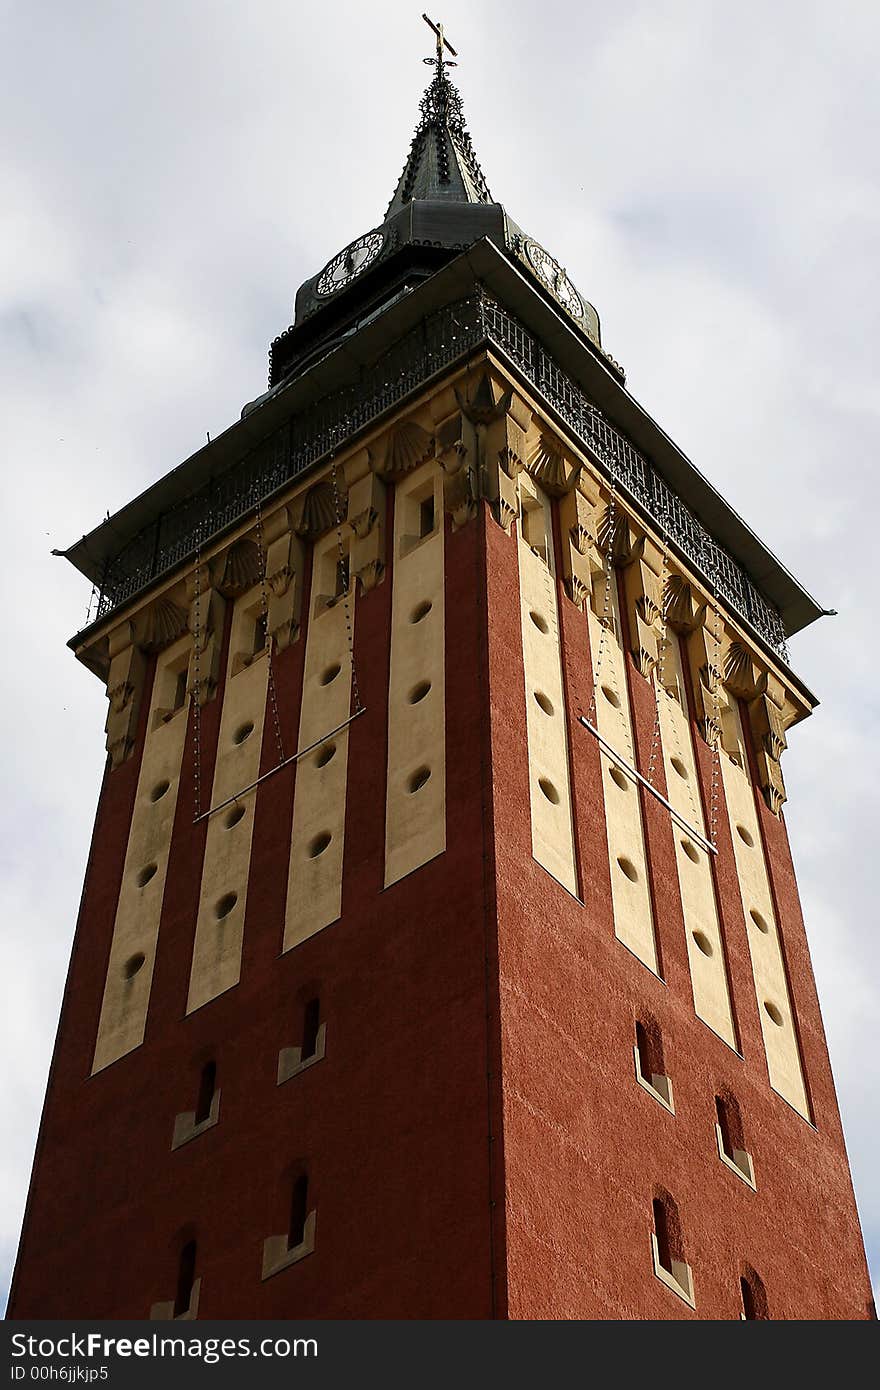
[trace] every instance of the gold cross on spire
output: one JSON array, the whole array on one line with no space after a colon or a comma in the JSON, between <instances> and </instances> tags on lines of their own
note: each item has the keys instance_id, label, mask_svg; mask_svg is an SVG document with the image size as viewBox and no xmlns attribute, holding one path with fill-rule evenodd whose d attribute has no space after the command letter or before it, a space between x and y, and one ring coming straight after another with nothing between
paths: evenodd
<instances>
[{"instance_id":1,"label":"gold cross on spire","mask_svg":"<svg viewBox=\"0 0 880 1390\"><path fill-rule=\"evenodd\" d=\"M422 60L427 64L436 65L439 72L443 65L454 66L458 65L444 56L444 47L453 57L457 57L457 52L445 37L443 24L439 21L435 22L430 19L427 14L423 14L423 18L435 34L436 38L436 57Z\"/></svg>"}]
</instances>

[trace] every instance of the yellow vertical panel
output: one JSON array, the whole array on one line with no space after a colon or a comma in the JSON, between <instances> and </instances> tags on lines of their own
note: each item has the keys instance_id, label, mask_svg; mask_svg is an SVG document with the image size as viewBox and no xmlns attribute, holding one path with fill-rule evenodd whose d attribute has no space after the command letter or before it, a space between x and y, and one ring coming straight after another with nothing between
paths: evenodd
<instances>
[{"instance_id":1,"label":"yellow vertical panel","mask_svg":"<svg viewBox=\"0 0 880 1390\"><path fill-rule=\"evenodd\" d=\"M396 484L394 515L394 545L385 836L385 887L390 885L446 850L446 759L444 545L442 476L435 462L430 461ZM428 531L422 507L432 508L433 525Z\"/></svg>"},{"instance_id":2,"label":"yellow vertical panel","mask_svg":"<svg viewBox=\"0 0 880 1390\"><path fill-rule=\"evenodd\" d=\"M517 527L522 639L525 684L532 847L533 857L575 896L577 885L560 636L554 567L552 517L549 498L526 479L521 479L526 508Z\"/></svg>"},{"instance_id":3,"label":"yellow vertical panel","mask_svg":"<svg viewBox=\"0 0 880 1390\"><path fill-rule=\"evenodd\" d=\"M249 791L242 797L243 816L230 826L232 807L218 812L208 820L187 1010L191 1013L239 981L252 838L255 791ZM236 600L233 613L217 753L209 807L218 807L258 778L267 702L268 661L265 649L247 665L239 668L241 649L250 647L253 635L253 615L261 610L262 596L259 585ZM231 910L220 916L221 907L234 895L236 900Z\"/></svg>"},{"instance_id":4,"label":"yellow vertical panel","mask_svg":"<svg viewBox=\"0 0 880 1390\"><path fill-rule=\"evenodd\" d=\"M616 768L614 761L602 750L600 756L605 797L605 819L610 866L615 934L647 967L657 974L658 964L652 907L648 881L646 852L640 800L636 785ZM620 640L621 622L615 574L609 588L612 624L604 630L592 610L588 609L591 646L596 683L595 723L603 738L632 766L637 766L623 646Z\"/></svg>"},{"instance_id":5,"label":"yellow vertical panel","mask_svg":"<svg viewBox=\"0 0 880 1390\"><path fill-rule=\"evenodd\" d=\"M129 833L92 1070L96 1072L142 1044L149 1000L188 716L188 701L165 722L157 711L169 706L168 690L175 684L177 673L186 670L192 642L188 636L178 640L157 657L144 748ZM141 886L138 879L153 865L157 866L150 880ZM153 800L156 790L167 783L164 794ZM142 954L143 962L133 974L132 967Z\"/></svg>"},{"instance_id":6,"label":"yellow vertical panel","mask_svg":"<svg viewBox=\"0 0 880 1390\"><path fill-rule=\"evenodd\" d=\"M736 1046L728 979L709 853L673 819L672 825L688 955L696 1013L732 1048ZM670 632L662 656L664 682L655 679L668 800L683 819L705 838L706 834L690 721L685 703L685 688L680 649L676 635Z\"/></svg>"},{"instance_id":7,"label":"yellow vertical panel","mask_svg":"<svg viewBox=\"0 0 880 1390\"><path fill-rule=\"evenodd\" d=\"M353 584L347 601L334 595L338 543L335 531L316 542L313 548L311 589L298 743L299 751L320 744L297 762L283 950L290 949L339 918L342 907L342 878L349 734L347 728L332 734L350 715L352 681L348 625L354 638L355 588Z\"/></svg>"},{"instance_id":8,"label":"yellow vertical panel","mask_svg":"<svg viewBox=\"0 0 880 1390\"><path fill-rule=\"evenodd\" d=\"M723 781L750 951L760 1019L771 1085L806 1119L810 1116L785 967L748 764L744 733L738 705L732 699L726 713L726 725L733 730L740 747L734 759L724 752L720 754Z\"/></svg>"}]
</instances>

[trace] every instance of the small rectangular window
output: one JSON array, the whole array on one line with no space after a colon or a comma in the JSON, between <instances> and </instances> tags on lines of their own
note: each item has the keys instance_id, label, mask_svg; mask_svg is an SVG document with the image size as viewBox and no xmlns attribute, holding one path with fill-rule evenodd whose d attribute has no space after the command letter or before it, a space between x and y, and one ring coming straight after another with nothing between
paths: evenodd
<instances>
[{"instance_id":1,"label":"small rectangular window","mask_svg":"<svg viewBox=\"0 0 880 1390\"><path fill-rule=\"evenodd\" d=\"M219 1121L220 1099L220 1091L217 1085L217 1069L215 1061L209 1061L201 1068L194 1109L175 1114L172 1138L172 1150L182 1147L216 1125Z\"/></svg>"},{"instance_id":2,"label":"small rectangular window","mask_svg":"<svg viewBox=\"0 0 880 1390\"><path fill-rule=\"evenodd\" d=\"M186 701L188 681L188 668L185 667L177 673L175 685L173 706L172 707L174 711L182 709Z\"/></svg>"},{"instance_id":3,"label":"small rectangular window","mask_svg":"<svg viewBox=\"0 0 880 1390\"><path fill-rule=\"evenodd\" d=\"M288 1234L288 1249L293 1250L304 1242L307 1213L308 1191L308 1176L302 1173L294 1182L291 1197L290 1219Z\"/></svg>"},{"instance_id":4,"label":"small rectangular window","mask_svg":"<svg viewBox=\"0 0 880 1390\"><path fill-rule=\"evenodd\" d=\"M408 481L398 486L395 501L395 510L397 514L395 525L397 553L402 558L427 539L438 533L438 520L442 520L442 514L437 514L435 478L424 478L419 484L411 485Z\"/></svg>"},{"instance_id":5,"label":"small rectangular window","mask_svg":"<svg viewBox=\"0 0 880 1390\"><path fill-rule=\"evenodd\" d=\"M740 1286L742 1305L741 1319L746 1320L766 1320L770 1318L765 1287L760 1277L754 1270L749 1268L747 1273L740 1278Z\"/></svg>"},{"instance_id":6,"label":"small rectangular window","mask_svg":"<svg viewBox=\"0 0 880 1390\"><path fill-rule=\"evenodd\" d=\"M320 997L316 995L306 1001L298 1020L299 1045L284 1046L280 1049L278 1059L277 1085L280 1085L319 1062L325 1055L327 1024L322 1020Z\"/></svg>"},{"instance_id":7,"label":"small rectangular window","mask_svg":"<svg viewBox=\"0 0 880 1390\"><path fill-rule=\"evenodd\" d=\"M521 506L521 523L523 539L533 552L546 564L549 556L547 529L547 520L544 506L540 501L523 498Z\"/></svg>"},{"instance_id":8,"label":"small rectangular window","mask_svg":"<svg viewBox=\"0 0 880 1390\"><path fill-rule=\"evenodd\" d=\"M320 999L315 998L308 1001L304 1010L303 1033L301 1056L301 1062L315 1056L320 1025Z\"/></svg>"},{"instance_id":9,"label":"small rectangular window","mask_svg":"<svg viewBox=\"0 0 880 1390\"><path fill-rule=\"evenodd\" d=\"M671 1273L672 1269L672 1250L669 1226L669 1221L666 1203L662 1199L656 1198L652 1202L655 1236L656 1240L658 1261L662 1268Z\"/></svg>"},{"instance_id":10,"label":"small rectangular window","mask_svg":"<svg viewBox=\"0 0 880 1390\"><path fill-rule=\"evenodd\" d=\"M677 1205L668 1193L662 1192L652 1200L653 1228L651 1235L651 1244L654 1272L657 1278L693 1308L694 1304L693 1278L690 1267L685 1260L680 1220Z\"/></svg>"},{"instance_id":11,"label":"small rectangular window","mask_svg":"<svg viewBox=\"0 0 880 1390\"><path fill-rule=\"evenodd\" d=\"M751 1187L755 1188L754 1170L751 1156L745 1146L742 1118L739 1105L734 1096L728 1092L723 1095L715 1095L716 1123L715 1127L719 1156L724 1163Z\"/></svg>"},{"instance_id":12,"label":"small rectangular window","mask_svg":"<svg viewBox=\"0 0 880 1390\"><path fill-rule=\"evenodd\" d=\"M636 1034L634 1053L636 1078L640 1085L674 1115L674 1104L671 1078L666 1074L663 1058L662 1036L658 1025L652 1021L648 1023L637 1021L635 1030Z\"/></svg>"},{"instance_id":13,"label":"small rectangular window","mask_svg":"<svg viewBox=\"0 0 880 1390\"><path fill-rule=\"evenodd\" d=\"M195 1125L199 1125L209 1119L216 1086L216 1063L210 1060L202 1069L198 1095L194 1118Z\"/></svg>"},{"instance_id":14,"label":"small rectangular window","mask_svg":"<svg viewBox=\"0 0 880 1390\"><path fill-rule=\"evenodd\" d=\"M421 501L419 507L419 539L423 538L433 533L435 526L435 503L433 493Z\"/></svg>"},{"instance_id":15,"label":"small rectangular window","mask_svg":"<svg viewBox=\"0 0 880 1390\"><path fill-rule=\"evenodd\" d=\"M292 1178L289 1193L288 1222L284 1231L266 1237L263 1242L262 1275L263 1281L309 1256L315 1248L316 1219L317 1215L314 1205L309 1211L309 1179L305 1172L293 1170L297 1175Z\"/></svg>"},{"instance_id":16,"label":"small rectangular window","mask_svg":"<svg viewBox=\"0 0 880 1390\"><path fill-rule=\"evenodd\" d=\"M195 1241L189 1241L183 1247L180 1253L178 1265L178 1277L176 1295L173 1310L173 1317L177 1318L190 1311L194 1283L197 1247Z\"/></svg>"},{"instance_id":17,"label":"small rectangular window","mask_svg":"<svg viewBox=\"0 0 880 1390\"><path fill-rule=\"evenodd\" d=\"M267 637L267 614L261 613L255 618L252 654L256 656L263 651L266 645Z\"/></svg>"},{"instance_id":18,"label":"small rectangular window","mask_svg":"<svg viewBox=\"0 0 880 1390\"><path fill-rule=\"evenodd\" d=\"M335 536L328 536L320 551L316 554L311 602L312 612L316 617L340 603L350 591L351 570L349 556L345 548L341 555L338 540Z\"/></svg>"}]
</instances>

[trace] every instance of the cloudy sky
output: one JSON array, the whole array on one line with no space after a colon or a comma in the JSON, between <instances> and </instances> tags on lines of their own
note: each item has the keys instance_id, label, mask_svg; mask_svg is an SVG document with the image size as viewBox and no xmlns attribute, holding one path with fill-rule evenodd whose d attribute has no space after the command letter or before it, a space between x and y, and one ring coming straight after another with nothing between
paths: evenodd
<instances>
[{"instance_id":1,"label":"cloudy sky","mask_svg":"<svg viewBox=\"0 0 880 1390\"><path fill-rule=\"evenodd\" d=\"M382 219L410 143L429 50L419 4L231 0L0 0L0 341L6 582L0 991L0 1123L0 1296L12 1267L103 761L104 692L64 646L86 617L88 584L49 549L67 545L222 429L265 387L267 342L289 323L295 288L347 242ZM873 0L829 4L667 0L542 0L443 0L469 125L493 195L557 255L601 313L605 346L627 367L629 388L824 605L840 611L793 640L792 663L823 702L813 719L793 732L785 762L789 823L869 1256L880 1276L878 1072L877 777L876 503L880 434L875 374L878 321L878 50L880 11Z\"/></svg>"}]
</instances>

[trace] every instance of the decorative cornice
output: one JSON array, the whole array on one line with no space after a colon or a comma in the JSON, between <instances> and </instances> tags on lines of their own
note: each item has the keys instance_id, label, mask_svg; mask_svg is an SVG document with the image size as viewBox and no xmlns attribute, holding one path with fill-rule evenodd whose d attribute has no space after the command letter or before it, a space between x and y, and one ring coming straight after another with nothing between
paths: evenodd
<instances>
[{"instance_id":1,"label":"decorative cornice","mask_svg":"<svg viewBox=\"0 0 880 1390\"><path fill-rule=\"evenodd\" d=\"M762 674L758 671L748 650L740 642L734 641L728 645L724 660L724 681L728 689L737 696L749 700L754 699L766 685L766 673Z\"/></svg>"},{"instance_id":2,"label":"decorative cornice","mask_svg":"<svg viewBox=\"0 0 880 1390\"><path fill-rule=\"evenodd\" d=\"M162 596L149 606L145 615L141 645L148 651L157 651L173 642L188 629L188 614L186 609L166 596Z\"/></svg>"},{"instance_id":3,"label":"decorative cornice","mask_svg":"<svg viewBox=\"0 0 880 1390\"><path fill-rule=\"evenodd\" d=\"M343 509L331 482L324 480L313 485L305 495L300 516L295 528L297 534L307 540L314 540L341 523L340 519L343 515Z\"/></svg>"},{"instance_id":4,"label":"decorative cornice","mask_svg":"<svg viewBox=\"0 0 880 1390\"><path fill-rule=\"evenodd\" d=\"M632 563L642 555L646 542L646 536L636 531L631 522L631 518L618 506L612 507L610 503L602 508L598 516L597 535L600 549L606 554L610 554L612 560L615 565L624 567Z\"/></svg>"},{"instance_id":5,"label":"decorative cornice","mask_svg":"<svg viewBox=\"0 0 880 1390\"><path fill-rule=\"evenodd\" d=\"M254 541L244 537L232 544L227 554L222 577L218 587L225 596L235 597L251 588L260 581L261 573L259 550Z\"/></svg>"},{"instance_id":6,"label":"decorative cornice","mask_svg":"<svg viewBox=\"0 0 880 1390\"><path fill-rule=\"evenodd\" d=\"M434 446L433 436L415 421L410 419L402 421L389 432L383 448L375 460L375 470L381 477L394 480L413 470L433 456Z\"/></svg>"},{"instance_id":7,"label":"decorative cornice","mask_svg":"<svg viewBox=\"0 0 880 1390\"><path fill-rule=\"evenodd\" d=\"M369 507L350 519L349 525L355 537L362 540L368 536L376 522L378 514L374 508Z\"/></svg>"},{"instance_id":8,"label":"decorative cornice","mask_svg":"<svg viewBox=\"0 0 880 1390\"><path fill-rule=\"evenodd\" d=\"M369 424L417 391L440 371L487 344L506 353L535 391L559 413L582 447L605 474L627 489L649 516L656 518L671 541L724 602L757 631L761 639L787 660L782 620L741 567L708 532L638 450L559 368L540 342L495 301L482 294L442 308L402 338L381 359L364 369L359 383L321 398L208 486L150 524L116 555L103 576L98 614L102 618L194 554L197 547L251 513L258 498L266 499L329 453L354 439ZM465 415L478 421L495 412L501 403L473 400L459 402Z\"/></svg>"},{"instance_id":9,"label":"decorative cornice","mask_svg":"<svg viewBox=\"0 0 880 1390\"><path fill-rule=\"evenodd\" d=\"M527 465L529 474L551 495L559 496L568 491L573 484L575 476L575 467L567 457L558 441L551 435L542 432L530 454Z\"/></svg>"},{"instance_id":10,"label":"decorative cornice","mask_svg":"<svg viewBox=\"0 0 880 1390\"><path fill-rule=\"evenodd\" d=\"M513 395L512 388L501 392L496 400L491 379L487 372L481 372L470 390L463 392L456 386L455 394L461 411L472 424L485 426L501 418L509 412Z\"/></svg>"},{"instance_id":11,"label":"decorative cornice","mask_svg":"<svg viewBox=\"0 0 880 1390\"><path fill-rule=\"evenodd\" d=\"M706 605L695 592L690 584L682 576L672 573L667 576L663 601L664 613L669 625L679 632L686 634L692 632L704 622L706 611Z\"/></svg>"}]
</instances>

